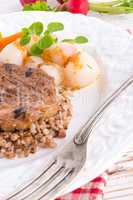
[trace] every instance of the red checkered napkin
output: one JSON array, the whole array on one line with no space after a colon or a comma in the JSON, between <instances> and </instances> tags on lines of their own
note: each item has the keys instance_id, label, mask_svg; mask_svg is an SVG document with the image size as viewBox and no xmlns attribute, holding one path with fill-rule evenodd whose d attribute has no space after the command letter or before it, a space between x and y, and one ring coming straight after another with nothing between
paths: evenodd
<instances>
[{"instance_id":1,"label":"red checkered napkin","mask_svg":"<svg viewBox=\"0 0 133 200\"><path fill-rule=\"evenodd\" d=\"M96 178L95 179L84 186L81 187L66 195L56 199L57 200L102 200L103 198L104 193L104 189L106 185L106 182L108 177L107 173L104 173L104 174Z\"/></svg>"}]
</instances>

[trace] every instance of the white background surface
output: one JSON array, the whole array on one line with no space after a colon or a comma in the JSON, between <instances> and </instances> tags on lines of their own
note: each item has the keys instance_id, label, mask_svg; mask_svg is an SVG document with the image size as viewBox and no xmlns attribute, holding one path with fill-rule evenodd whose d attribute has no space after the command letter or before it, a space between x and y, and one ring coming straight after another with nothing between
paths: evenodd
<instances>
[{"instance_id":1,"label":"white background surface","mask_svg":"<svg viewBox=\"0 0 133 200\"><path fill-rule=\"evenodd\" d=\"M89 15L94 16L95 16L99 18L104 20L121 27L126 29L129 28L133 30L133 16L132 14L128 15L124 16L126 15L116 16L111 16L99 14L97 14L92 13ZM18 0L0 0L0 13L5 13L10 12L17 11L21 10L21 7ZM133 197L130 196L128 199L128 200L132 200ZM119 200L123 200L122 196L120 199L119 197ZM9 180L4 180L7 181ZM115 195L114 198L115 200ZM125 197L124 199L125 200ZM127 197L126 199L127 200Z\"/></svg>"}]
</instances>

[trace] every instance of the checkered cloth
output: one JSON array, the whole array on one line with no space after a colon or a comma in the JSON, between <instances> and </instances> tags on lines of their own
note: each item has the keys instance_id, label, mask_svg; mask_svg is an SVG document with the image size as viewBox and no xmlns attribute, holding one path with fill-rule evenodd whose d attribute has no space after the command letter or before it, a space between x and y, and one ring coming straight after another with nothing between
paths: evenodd
<instances>
[{"instance_id":1,"label":"checkered cloth","mask_svg":"<svg viewBox=\"0 0 133 200\"><path fill-rule=\"evenodd\" d=\"M104 191L105 186L107 181L108 176L107 173L104 173L104 174L96 178L84 186L77 189L70 193L66 195L56 199L57 200L101 200L103 199Z\"/></svg>"}]
</instances>

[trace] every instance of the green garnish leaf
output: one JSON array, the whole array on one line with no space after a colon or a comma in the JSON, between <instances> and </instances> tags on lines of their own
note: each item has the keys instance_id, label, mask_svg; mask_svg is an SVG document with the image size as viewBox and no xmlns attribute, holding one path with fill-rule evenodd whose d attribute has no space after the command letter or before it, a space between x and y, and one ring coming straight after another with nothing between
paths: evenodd
<instances>
[{"instance_id":1,"label":"green garnish leaf","mask_svg":"<svg viewBox=\"0 0 133 200\"><path fill-rule=\"evenodd\" d=\"M22 36L20 40L20 44L23 46L29 43L31 39L31 36L29 35L25 35L23 36Z\"/></svg>"},{"instance_id":2,"label":"green garnish leaf","mask_svg":"<svg viewBox=\"0 0 133 200\"><path fill-rule=\"evenodd\" d=\"M53 32L60 31L64 30L64 25L62 23L56 22L51 22L53 23L49 23L47 29L48 31L52 33Z\"/></svg>"},{"instance_id":3,"label":"green garnish leaf","mask_svg":"<svg viewBox=\"0 0 133 200\"><path fill-rule=\"evenodd\" d=\"M49 35L50 33L47 29L44 33L44 35Z\"/></svg>"},{"instance_id":4,"label":"green garnish leaf","mask_svg":"<svg viewBox=\"0 0 133 200\"><path fill-rule=\"evenodd\" d=\"M37 1L34 3L30 4L26 4L23 9L23 11L37 10L42 11L48 11L49 9L48 3L41 1Z\"/></svg>"},{"instance_id":5,"label":"green garnish leaf","mask_svg":"<svg viewBox=\"0 0 133 200\"><path fill-rule=\"evenodd\" d=\"M50 47L50 46L56 42L56 40L53 36L49 35L45 35L38 43L38 47L41 49L45 49Z\"/></svg>"},{"instance_id":6,"label":"green garnish leaf","mask_svg":"<svg viewBox=\"0 0 133 200\"><path fill-rule=\"evenodd\" d=\"M44 28L43 23L39 22L33 22L30 27L22 29L22 32L20 40L20 44L24 46L25 45L29 43L34 35L40 36L40 37L39 41L36 41L32 46L29 53L34 56L37 56L42 54L44 49L48 48L54 44L58 41L58 38L53 35L53 32L60 31L64 29L64 25L63 24L59 22L55 22L49 23L46 30L44 32ZM83 44L89 41L88 40L86 37L82 36L79 36L73 39L74 38L71 38L62 40L62 42L74 43ZM39 5L41 4L36 4ZM39 3L41 3L40 1Z\"/></svg>"},{"instance_id":7,"label":"green garnish leaf","mask_svg":"<svg viewBox=\"0 0 133 200\"><path fill-rule=\"evenodd\" d=\"M38 1L32 4L33 11L34 10L41 10L45 11L49 10L49 7L47 3L42 1Z\"/></svg>"},{"instance_id":8,"label":"green garnish leaf","mask_svg":"<svg viewBox=\"0 0 133 200\"><path fill-rule=\"evenodd\" d=\"M30 34L30 30L27 28L22 28L22 35L29 35Z\"/></svg>"},{"instance_id":9,"label":"green garnish leaf","mask_svg":"<svg viewBox=\"0 0 133 200\"><path fill-rule=\"evenodd\" d=\"M43 49L41 49L37 46L39 45L35 43L31 48L30 51L31 55L36 56L41 55L43 51Z\"/></svg>"},{"instance_id":10,"label":"green garnish leaf","mask_svg":"<svg viewBox=\"0 0 133 200\"><path fill-rule=\"evenodd\" d=\"M29 4L25 4L27 5L24 5L23 11L29 11L33 10L32 7L33 6Z\"/></svg>"},{"instance_id":11,"label":"green garnish leaf","mask_svg":"<svg viewBox=\"0 0 133 200\"><path fill-rule=\"evenodd\" d=\"M35 3L29 4L24 5L23 11L51 11L55 9L56 8L51 8L48 4L47 2L41 1L36 1Z\"/></svg>"},{"instance_id":12,"label":"green garnish leaf","mask_svg":"<svg viewBox=\"0 0 133 200\"><path fill-rule=\"evenodd\" d=\"M88 42L88 39L84 36L78 36L74 39L65 39L61 41L63 42L72 43L83 44Z\"/></svg>"},{"instance_id":13,"label":"green garnish leaf","mask_svg":"<svg viewBox=\"0 0 133 200\"><path fill-rule=\"evenodd\" d=\"M87 38L84 36L78 36L75 38L75 42L79 44L83 44L88 42L88 38Z\"/></svg>"},{"instance_id":14,"label":"green garnish leaf","mask_svg":"<svg viewBox=\"0 0 133 200\"><path fill-rule=\"evenodd\" d=\"M32 24L29 28L29 30L33 33L31 34L39 35L43 32L44 26L43 28L43 23L40 22L36 22Z\"/></svg>"},{"instance_id":15,"label":"green garnish leaf","mask_svg":"<svg viewBox=\"0 0 133 200\"><path fill-rule=\"evenodd\" d=\"M73 39L65 39L63 40L62 41L62 42L71 43L75 43L75 40Z\"/></svg>"},{"instance_id":16,"label":"green garnish leaf","mask_svg":"<svg viewBox=\"0 0 133 200\"><path fill-rule=\"evenodd\" d=\"M31 39L31 34L29 29L27 28L23 28L22 31L22 35L20 39L20 44L23 46L29 43Z\"/></svg>"}]
</instances>

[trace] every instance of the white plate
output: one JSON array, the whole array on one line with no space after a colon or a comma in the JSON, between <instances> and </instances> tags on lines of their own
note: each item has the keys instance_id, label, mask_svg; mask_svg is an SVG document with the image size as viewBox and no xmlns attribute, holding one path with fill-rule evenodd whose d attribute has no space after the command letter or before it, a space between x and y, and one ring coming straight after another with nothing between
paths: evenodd
<instances>
[{"instance_id":1,"label":"white plate","mask_svg":"<svg viewBox=\"0 0 133 200\"><path fill-rule=\"evenodd\" d=\"M45 23L52 21L62 21L65 25L65 29L63 33L59 33L60 37L79 35L85 35L89 37L91 42L89 45L85 45L86 50L90 51L94 55L96 54L90 44L94 44L97 48L97 51L106 64L107 78L106 88L107 88L108 94L120 84L125 79L126 79L133 70L133 41L131 36L127 32L110 25L94 18L82 16L83 15L73 15L66 13L56 13L34 12L27 13L19 12L0 16L0 29L6 34L10 34L20 30L20 28L34 21L41 21ZM42 150L28 158L11 160L1 159L0 162L0 170L4 169L0 175L0 180L4 180L0 184L0 200L3 200L5 196L31 179L36 173L42 165L45 165L45 161L59 151L67 142L71 140L73 136L90 115L93 113L100 101L101 91L101 85L98 83L89 88L84 89L74 95L73 100L75 111L74 116L68 131L68 135L65 139L58 141L59 144L57 150ZM88 146L89 154L86 164L83 170L73 183L65 188L65 191L61 191L60 194L70 191L84 184L101 173L117 160L121 155L131 144L125 144L123 149L120 144L114 143L116 139L114 135L109 138L116 151L112 151L108 145L107 138L106 136L98 136L97 132L96 138L93 142L89 142ZM111 157L107 156L109 152L112 152ZM99 151L104 146L105 151Z\"/></svg>"}]
</instances>

